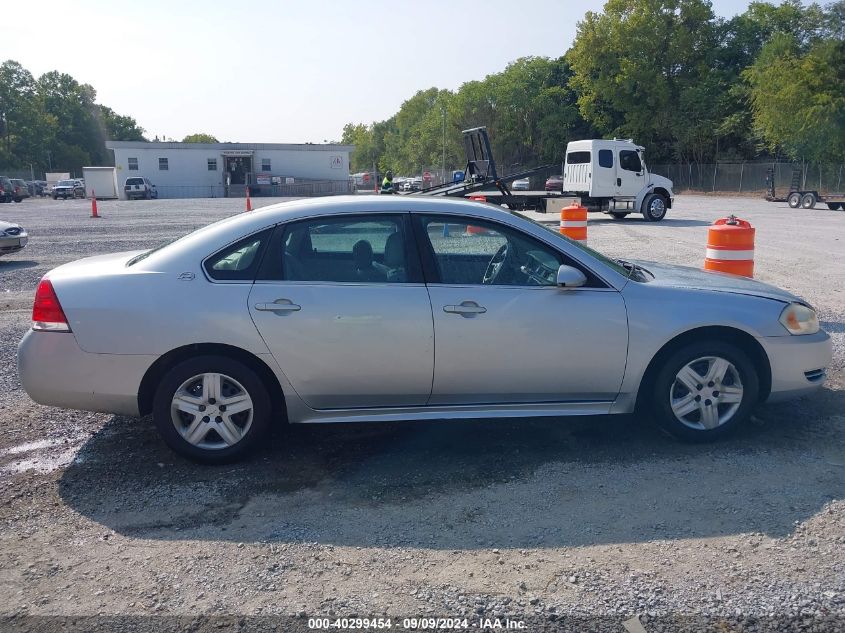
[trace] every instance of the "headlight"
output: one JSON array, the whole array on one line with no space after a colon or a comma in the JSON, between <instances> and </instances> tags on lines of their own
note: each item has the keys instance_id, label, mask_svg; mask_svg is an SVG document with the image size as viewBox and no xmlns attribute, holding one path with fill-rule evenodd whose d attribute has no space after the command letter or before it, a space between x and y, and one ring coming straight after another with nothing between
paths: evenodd
<instances>
[{"instance_id":1,"label":"headlight","mask_svg":"<svg viewBox=\"0 0 845 633\"><path fill-rule=\"evenodd\" d=\"M820 327L815 310L805 305L797 303L791 303L784 308L779 318L780 323L793 335L813 334L819 331Z\"/></svg>"}]
</instances>

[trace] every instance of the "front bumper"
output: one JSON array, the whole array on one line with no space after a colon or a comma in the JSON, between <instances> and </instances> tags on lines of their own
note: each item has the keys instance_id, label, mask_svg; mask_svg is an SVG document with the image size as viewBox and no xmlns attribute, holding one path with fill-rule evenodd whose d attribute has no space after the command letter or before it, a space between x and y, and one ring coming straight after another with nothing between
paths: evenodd
<instances>
[{"instance_id":1,"label":"front bumper","mask_svg":"<svg viewBox=\"0 0 845 633\"><path fill-rule=\"evenodd\" d=\"M24 389L35 402L45 405L134 416L139 416L138 393L143 376L158 356L150 355L124 355L87 353L81 349L72 333L56 332L40 332L29 330L18 345L17 363L19 376Z\"/></svg>"},{"instance_id":2,"label":"front bumper","mask_svg":"<svg viewBox=\"0 0 845 633\"><path fill-rule=\"evenodd\" d=\"M825 371L832 361L832 343L828 334L820 330L817 334L809 335L770 337L757 338L769 358L771 370L771 389L767 402L774 402L801 396L819 390L824 383Z\"/></svg>"},{"instance_id":3,"label":"front bumper","mask_svg":"<svg viewBox=\"0 0 845 633\"><path fill-rule=\"evenodd\" d=\"M0 255L12 254L18 252L24 248L28 242L28 235L24 233L18 236L4 236L0 237Z\"/></svg>"}]
</instances>

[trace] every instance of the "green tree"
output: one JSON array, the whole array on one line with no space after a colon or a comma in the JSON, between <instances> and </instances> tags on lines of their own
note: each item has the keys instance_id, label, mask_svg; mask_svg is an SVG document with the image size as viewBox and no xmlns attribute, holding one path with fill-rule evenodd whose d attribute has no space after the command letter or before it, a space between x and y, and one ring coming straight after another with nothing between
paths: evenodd
<instances>
[{"instance_id":1,"label":"green tree","mask_svg":"<svg viewBox=\"0 0 845 633\"><path fill-rule=\"evenodd\" d=\"M52 140L56 129L56 119L45 112L43 102L38 93L36 83L32 75L17 62L9 60L0 65L0 164L16 167L23 167L31 164L40 168L48 164L47 147Z\"/></svg>"},{"instance_id":2,"label":"green tree","mask_svg":"<svg viewBox=\"0 0 845 633\"><path fill-rule=\"evenodd\" d=\"M145 130L138 125L134 118L117 114L110 108L99 104L99 116L103 134L108 140L127 141L146 141L144 134Z\"/></svg>"},{"instance_id":3,"label":"green tree","mask_svg":"<svg viewBox=\"0 0 845 633\"><path fill-rule=\"evenodd\" d=\"M677 107L685 91L700 84L708 75L716 45L713 13L707 0L608 0L602 13L588 12L579 24L575 41L567 56L573 70L572 85L578 94L580 113L603 135L629 136L649 147L651 152L661 158L704 152L677 142L676 134L691 125L700 125L704 131L715 123L709 118L693 120ZM706 138L701 132L692 139ZM708 114L699 110L697 115Z\"/></svg>"},{"instance_id":4,"label":"green tree","mask_svg":"<svg viewBox=\"0 0 845 633\"><path fill-rule=\"evenodd\" d=\"M53 71L43 75L38 79L37 88L47 114L55 118L57 126L56 136L49 148L52 155L52 163L55 168L79 173L84 165L99 165L108 164L112 158L106 151L104 133L99 123L99 110L95 102L96 92L90 85L80 84L70 75Z\"/></svg>"},{"instance_id":5,"label":"green tree","mask_svg":"<svg viewBox=\"0 0 845 633\"><path fill-rule=\"evenodd\" d=\"M183 143L218 143L218 140L213 136L209 134L203 133L196 133L185 136L182 140Z\"/></svg>"},{"instance_id":6,"label":"green tree","mask_svg":"<svg viewBox=\"0 0 845 633\"><path fill-rule=\"evenodd\" d=\"M793 158L803 158L823 162L845 159L845 42L838 40L816 40L803 50L800 41L793 35L779 32L762 49L755 63L743 73L749 83L754 124L770 149L782 149Z\"/></svg>"}]
</instances>

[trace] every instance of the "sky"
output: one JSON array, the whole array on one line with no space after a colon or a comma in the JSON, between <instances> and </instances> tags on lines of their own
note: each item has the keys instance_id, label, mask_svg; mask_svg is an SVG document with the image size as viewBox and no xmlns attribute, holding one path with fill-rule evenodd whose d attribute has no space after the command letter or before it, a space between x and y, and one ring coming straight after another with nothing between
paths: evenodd
<instances>
[{"instance_id":1,"label":"sky","mask_svg":"<svg viewBox=\"0 0 845 633\"><path fill-rule=\"evenodd\" d=\"M100 103L135 119L149 137L181 139L189 133L210 133L221 141L302 143L340 140L345 123L368 123L389 118L418 90L434 87L454 90L464 83L502 70L509 62L524 56L559 57L570 47L585 11L600 11L605 1L527 0L428 0L415 2L371 0L266 0L262 2L220 2L216 0L79 0L71 3L48 0L39 3L38 20L29 12L4 32L0 45L0 60L15 59L36 76L55 69L95 88ZM728 18L747 9L748 0L711 0L715 14Z\"/></svg>"}]
</instances>

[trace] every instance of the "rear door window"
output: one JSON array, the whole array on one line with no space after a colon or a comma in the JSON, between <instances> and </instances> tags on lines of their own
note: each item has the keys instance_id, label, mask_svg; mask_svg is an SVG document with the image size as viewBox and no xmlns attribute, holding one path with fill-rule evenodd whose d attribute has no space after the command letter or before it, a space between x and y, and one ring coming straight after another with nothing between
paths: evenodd
<instances>
[{"instance_id":1,"label":"rear door window","mask_svg":"<svg viewBox=\"0 0 845 633\"><path fill-rule=\"evenodd\" d=\"M388 215L373 215L325 217L293 223L286 226L282 240L280 257L274 254L272 259L278 259L282 268L272 275L286 281L350 283L420 283L421 279L417 255L410 240L406 214Z\"/></svg>"},{"instance_id":2,"label":"rear door window","mask_svg":"<svg viewBox=\"0 0 845 633\"><path fill-rule=\"evenodd\" d=\"M599 150L598 157L599 166L605 168L613 168L613 154L612 150L608 149Z\"/></svg>"}]
</instances>

